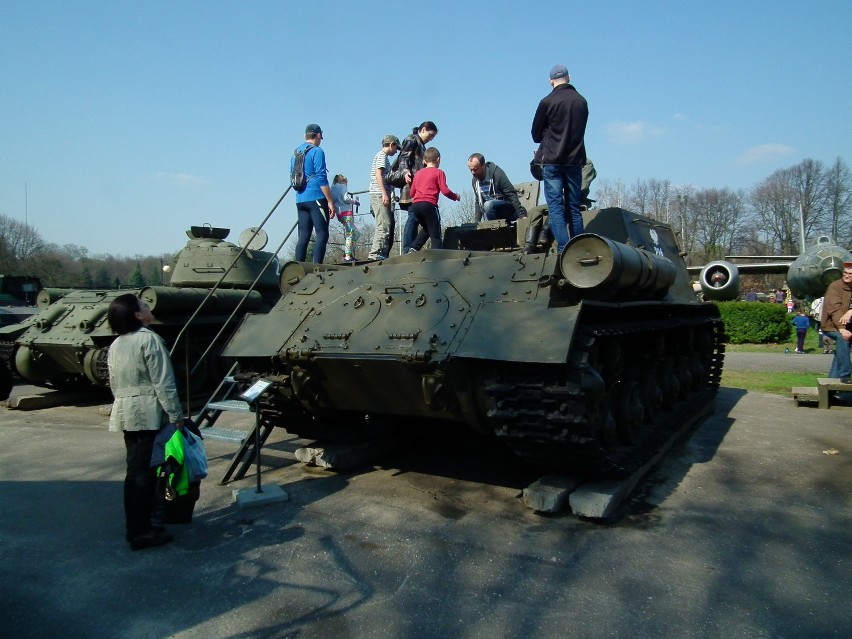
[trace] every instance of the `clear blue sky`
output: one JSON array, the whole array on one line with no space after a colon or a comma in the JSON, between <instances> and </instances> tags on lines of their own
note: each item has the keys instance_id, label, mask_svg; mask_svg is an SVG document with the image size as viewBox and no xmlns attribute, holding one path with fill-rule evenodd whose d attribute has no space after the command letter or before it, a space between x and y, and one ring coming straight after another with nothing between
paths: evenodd
<instances>
[{"instance_id":1,"label":"clear blue sky","mask_svg":"<svg viewBox=\"0 0 852 639\"><path fill-rule=\"evenodd\" d=\"M514 182L529 180L530 125L537 102L549 92L548 71L555 64L565 64L591 108L585 143L601 178L626 182L655 177L698 187L750 188L775 170L811 157L829 164L838 156L852 164L852 34L852 3L846 1L588 2L347 2L329 1L296 6L292 2L2 0L0 12L0 213L32 224L49 243L84 245L92 253L155 254L178 251L191 224L207 223L232 228L231 239L263 218L286 188L289 158L310 121L323 126L329 170L349 176L351 190L367 189L370 163L385 132L402 137L423 120L436 121L443 168L454 191L471 189L465 158L476 150L503 167ZM271 245L277 245L296 220L292 194L285 199L269 226Z\"/></svg>"}]
</instances>

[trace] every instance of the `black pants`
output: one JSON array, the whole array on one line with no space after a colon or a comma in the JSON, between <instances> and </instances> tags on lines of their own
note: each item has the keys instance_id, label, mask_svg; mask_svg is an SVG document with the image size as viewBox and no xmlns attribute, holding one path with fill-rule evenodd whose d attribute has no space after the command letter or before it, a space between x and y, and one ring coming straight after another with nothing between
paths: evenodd
<instances>
[{"instance_id":1,"label":"black pants","mask_svg":"<svg viewBox=\"0 0 852 639\"><path fill-rule=\"evenodd\" d=\"M442 243L440 219L438 207L428 202L415 202L411 205L410 212L415 218L418 224L426 230L431 241L431 249L442 249ZM420 250L425 243L425 238L421 239L423 235L419 235L412 246L416 250Z\"/></svg>"},{"instance_id":2,"label":"black pants","mask_svg":"<svg viewBox=\"0 0 852 639\"><path fill-rule=\"evenodd\" d=\"M150 532L152 528L151 519L154 506L156 479L156 472L150 465L154 442L158 431L145 430L147 431L124 431L127 470L124 486L124 504L127 536L130 538Z\"/></svg>"}]
</instances>

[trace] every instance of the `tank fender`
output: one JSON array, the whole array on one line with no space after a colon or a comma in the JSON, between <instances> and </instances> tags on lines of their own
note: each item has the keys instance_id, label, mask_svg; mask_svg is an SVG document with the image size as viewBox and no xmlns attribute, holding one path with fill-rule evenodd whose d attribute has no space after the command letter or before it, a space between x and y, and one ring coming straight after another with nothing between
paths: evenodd
<instances>
[{"instance_id":1,"label":"tank fender","mask_svg":"<svg viewBox=\"0 0 852 639\"><path fill-rule=\"evenodd\" d=\"M543 302L539 314L527 302L489 302L478 307L471 324L454 353L456 357L530 363L564 363L568 355L581 305L546 308Z\"/></svg>"}]
</instances>

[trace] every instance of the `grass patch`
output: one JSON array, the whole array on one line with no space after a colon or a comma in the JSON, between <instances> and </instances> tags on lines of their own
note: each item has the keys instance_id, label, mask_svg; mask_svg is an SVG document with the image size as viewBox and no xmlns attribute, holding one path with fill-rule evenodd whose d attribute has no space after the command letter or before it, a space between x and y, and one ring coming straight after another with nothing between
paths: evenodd
<instances>
[{"instance_id":1,"label":"grass patch","mask_svg":"<svg viewBox=\"0 0 852 639\"><path fill-rule=\"evenodd\" d=\"M823 375L811 373L768 372L746 371L731 371L723 368L721 382L722 386L781 395L790 396L792 387L816 387L816 380Z\"/></svg>"},{"instance_id":2,"label":"grass patch","mask_svg":"<svg viewBox=\"0 0 852 639\"><path fill-rule=\"evenodd\" d=\"M793 331L791 338L785 342L773 343L760 343L726 344L726 350L733 352L783 353L786 347L791 351L795 350L797 342L795 332ZM823 349L818 346L818 334L816 330L809 329L806 335L804 346L805 353L822 353Z\"/></svg>"}]
</instances>

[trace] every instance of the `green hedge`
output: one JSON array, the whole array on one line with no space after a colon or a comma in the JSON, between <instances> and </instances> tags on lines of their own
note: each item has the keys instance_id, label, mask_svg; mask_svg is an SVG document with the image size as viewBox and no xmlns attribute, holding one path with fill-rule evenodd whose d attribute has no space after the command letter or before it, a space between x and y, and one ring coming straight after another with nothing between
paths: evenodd
<instances>
[{"instance_id":1,"label":"green hedge","mask_svg":"<svg viewBox=\"0 0 852 639\"><path fill-rule=\"evenodd\" d=\"M786 306L782 304L734 301L717 303L722 318L725 324L725 330L728 337L728 342L733 344L752 343L774 343L785 342L790 338L792 331L791 315L787 311Z\"/></svg>"}]
</instances>

